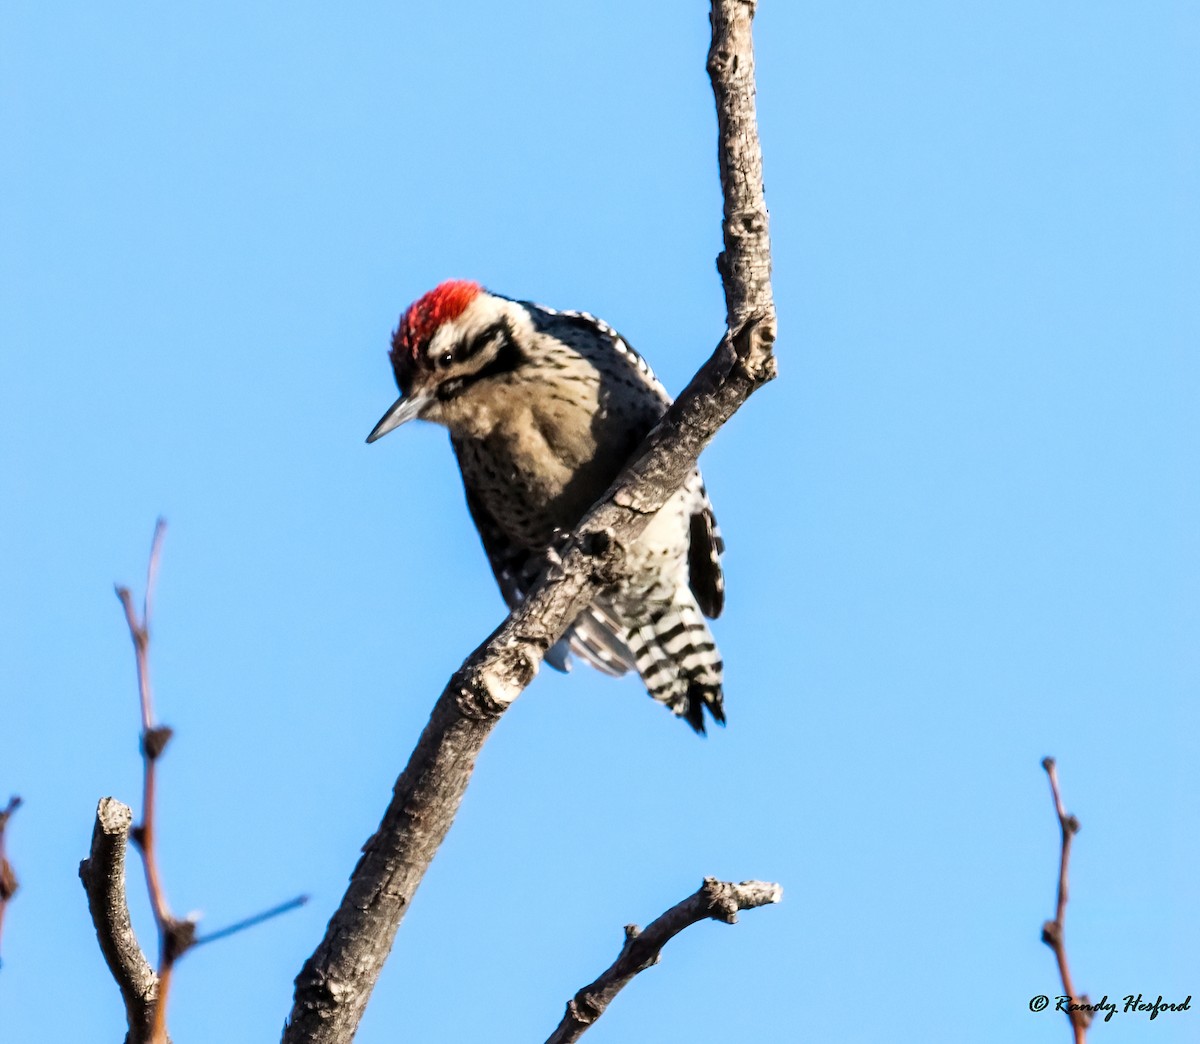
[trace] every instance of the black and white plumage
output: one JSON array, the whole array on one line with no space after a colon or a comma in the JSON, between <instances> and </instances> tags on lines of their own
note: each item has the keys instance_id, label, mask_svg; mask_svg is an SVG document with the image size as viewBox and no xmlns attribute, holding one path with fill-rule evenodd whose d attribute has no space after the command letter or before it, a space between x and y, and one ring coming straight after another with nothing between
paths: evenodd
<instances>
[{"instance_id":1,"label":"black and white plumage","mask_svg":"<svg viewBox=\"0 0 1200 1044\"><path fill-rule=\"evenodd\" d=\"M472 282L454 281L442 284L409 307L393 337L391 359L401 396L368 437L371 442L413 417L448 427L460 468L469 509L507 605L517 605L542 570L558 539L570 531L611 483L638 445L670 405L670 397L643 360L614 329L587 313L560 311L491 294ZM723 608L722 541L699 471L695 471L625 554L625 580L601 593L545 658L557 668L568 669L568 649L607 674L619 675L636 669L650 694L703 733L704 711L723 724L722 663L704 617L717 617Z\"/></svg>"}]
</instances>

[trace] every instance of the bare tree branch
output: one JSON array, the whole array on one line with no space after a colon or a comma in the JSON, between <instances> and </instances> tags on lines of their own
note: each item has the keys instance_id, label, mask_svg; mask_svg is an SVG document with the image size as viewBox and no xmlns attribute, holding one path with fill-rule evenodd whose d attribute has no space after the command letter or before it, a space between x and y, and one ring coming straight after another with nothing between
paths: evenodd
<instances>
[{"instance_id":1,"label":"bare tree branch","mask_svg":"<svg viewBox=\"0 0 1200 1044\"><path fill-rule=\"evenodd\" d=\"M170 910L158 866L156 842L156 798L157 764L172 736L172 729L155 724L149 667L150 617L166 523L160 518L156 522L147 569L147 582L141 618L137 615L129 589L118 585L116 592L124 611L135 653L142 727L141 748L143 759L143 800L141 824L127 831L141 852L148 890L159 936L159 962L154 996L148 1003L151 1023L145 1040L152 1044L167 1044L166 1008L175 962L195 941L195 924L192 920L176 918ZM100 922L96 922L97 932L104 947L104 931ZM130 1035L134 1034L134 1022L130 1020ZM124 857L122 851L121 868L123 874ZM93 905L93 920L97 911Z\"/></svg>"},{"instance_id":2,"label":"bare tree branch","mask_svg":"<svg viewBox=\"0 0 1200 1044\"><path fill-rule=\"evenodd\" d=\"M1042 929L1042 941L1052 948L1059 968L1065 995L1069 998L1067 1014L1076 1044L1085 1044L1088 1027L1094 1014L1086 1008L1090 1002L1086 994L1076 997L1068 964L1065 942L1065 916L1068 897L1068 866L1072 840L1081 827L1078 819L1066 811L1060 792L1055 759L1048 757L1043 759L1042 765L1048 776L1061 834L1060 868L1058 877L1055 920L1044 922Z\"/></svg>"},{"instance_id":3,"label":"bare tree branch","mask_svg":"<svg viewBox=\"0 0 1200 1044\"><path fill-rule=\"evenodd\" d=\"M638 974L661 961L661 950L671 938L698 921L712 919L731 924L736 922L739 911L779 902L783 896L780 885L757 881L749 881L738 884L706 878L699 890L660 916L643 930L628 924L625 929L625 943L616 961L597 979L577 992L567 1005L565 1016L545 1044L570 1044L578 1039L599 1019L618 992Z\"/></svg>"},{"instance_id":4,"label":"bare tree branch","mask_svg":"<svg viewBox=\"0 0 1200 1044\"><path fill-rule=\"evenodd\" d=\"M131 923L126 896L125 861L126 848L132 823L132 810L111 796L99 801L89 857L80 863L79 874L84 886L101 950L111 973L119 988L125 1006L128 1029L126 1044L148 1044L151 1040L158 989L158 980L138 942Z\"/></svg>"},{"instance_id":5,"label":"bare tree branch","mask_svg":"<svg viewBox=\"0 0 1200 1044\"><path fill-rule=\"evenodd\" d=\"M774 328L774 306L770 283L771 261L768 214L763 187L763 165L755 107L756 83L751 26L758 0L711 0L712 41L706 65L714 92L718 123L718 161L724 204L722 229L725 250L716 258L727 301L727 327L733 332L755 315L769 319Z\"/></svg>"},{"instance_id":6,"label":"bare tree branch","mask_svg":"<svg viewBox=\"0 0 1200 1044\"><path fill-rule=\"evenodd\" d=\"M3 923L8 903L18 891L19 883L14 870L7 856L5 844L7 825L12 816L22 803L22 799L18 795L13 795L4 809L0 811L0 935L2 935Z\"/></svg>"},{"instance_id":7,"label":"bare tree branch","mask_svg":"<svg viewBox=\"0 0 1200 1044\"><path fill-rule=\"evenodd\" d=\"M155 724L150 677L150 617L166 525L161 518L156 522L146 574L146 591L140 619L133 605L133 596L127 587L116 588L130 633L138 675L138 698L142 720L142 748L143 768L142 823L132 828L133 812L114 798L103 798L96 812L96 826L91 838L91 855L78 865L100 948L125 1002L128 1044L167 1044L167 996L174 964L196 938L196 925L189 919L176 918L170 911L158 866L155 842L156 766L170 739L170 728ZM125 846L131 838L140 850L158 934L158 973L152 972L133 931L125 898Z\"/></svg>"},{"instance_id":8,"label":"bare tree branch","mask_svg":"<svg viewBox=\"0 0 1200 1044\"><path fill-rule=\"evenodd\" d=\"M143 823L133 828L131 808L111 797L100 800L89 859L82 861L79 871L88 898L89 908L103 954L124 1001L128 1025L127 1044L167 1044L166 1015L167 997L175 963L192 946L226 937L305 904L308 896L301 896L197 940L195 919L175 917L170 910L158 866L155 825L157 764L173 734L170 728L155 724L149 668L150 619L166 523L160 518L156 522L149 559L146 590L140 620L128 588L116 587L135 650L141 721L140 745L143 758ZM127 905L125 845L131 840L139 847L159 939L159 964L157 975L151 968L133 932Z\"/></svg>"},{"instance_id":9,"label":"bare tree branch","mask_svg":"<svg viewBox=\"0 0 1200 1044\"><path fill-rule=\"evenodd\" d=\"M480 750L501 715L535 675L545 653L602 589L620 575L622 554L690 474L703 447L751 393L774 376L775 316L769 281L770 255L755 116L750 24L754 6L741 0L713 0L713 47L709 62L718 108L721 179L725 198L725 251L718 265L725 289L730 324L718 347L615 482L579 524L561 557L523 602L451 678L394 789L392 800L376 833L367 841L346 893L319 946L298 975L293 1008L283 1036L284 1044L344 1044L352 1039L403 916L457 812Z\"/></svg>"}]
</instances>

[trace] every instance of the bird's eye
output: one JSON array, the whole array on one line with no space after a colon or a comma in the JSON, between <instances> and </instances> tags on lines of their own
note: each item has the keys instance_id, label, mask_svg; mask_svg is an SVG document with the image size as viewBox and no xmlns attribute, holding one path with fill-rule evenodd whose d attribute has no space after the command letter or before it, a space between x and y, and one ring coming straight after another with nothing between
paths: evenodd
<instances>
[{"instance_id":1,"label":"bird's eye","mask_svg":"<svg viewBox=\"0 0 1200 1044\"><path fill-rule=\"evenodd\" d=\"M439 366L444 368L449 366L454 360L453 352L447 351L438 356L437 362Z\"/></svg>"}]
</instances>

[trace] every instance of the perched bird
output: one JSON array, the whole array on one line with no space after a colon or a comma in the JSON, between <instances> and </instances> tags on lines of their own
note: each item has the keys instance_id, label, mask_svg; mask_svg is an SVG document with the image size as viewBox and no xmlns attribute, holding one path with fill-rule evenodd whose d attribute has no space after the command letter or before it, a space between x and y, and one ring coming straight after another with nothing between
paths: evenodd
<instances>
[{"instance_id":1,"label":"perched bird","mask_svg":"<svg viewBox=\"0 0 1200 1044\"><path fill-rule=\"evenodd\" d=\"M393 336L390 359L401 395L366 438L369 444L414 417L447 427L462 477L468 507L507 605L516 606L540 574L557 538L570 531L611 482L672 401L641 357L611 327L587 313L556 310L490 293L472 281L445 281L407 308ZM699 471L695 471L625 553L626 579L602 592L545 658L556 668L568 670L568 649L611 676L637 670L650 694L702 734L705 710L723 724L722 662L703 616L717 617L723 608L722 541Z\"/></svg>"}]
</instances>

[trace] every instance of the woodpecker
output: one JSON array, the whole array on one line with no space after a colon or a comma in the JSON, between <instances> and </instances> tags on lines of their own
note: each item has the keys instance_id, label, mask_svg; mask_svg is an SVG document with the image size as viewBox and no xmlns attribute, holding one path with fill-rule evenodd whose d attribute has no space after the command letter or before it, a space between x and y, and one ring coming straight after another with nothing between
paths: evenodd
<instances>
[{"instance_id":1,"label":"woodpecker","mask_svg":"<svg viewBox=\"0 0 1200 1044\"><path fill-rule=\"evenodd\" d=\"M645 362L613 328L586 312L557 310L495 294L468 280L451 280L436 287L407 308L393 334L389 356L400 395L367 437L369 444L413 418L446 426L460 470L468 507L504 599L510 608L519 604L544 567L558 539L571 530L614 479L640 442L666 411L672 400ZM625 556L625 579L600 593L545 658L555 668L568 670L570 651L611 676L637 671L650 694L701 734L705 729L704 710L723 725L722 662L704 617L716 618L723 608L722 539L698 469L653 519Z\"/></svg>"}]
</instances>

